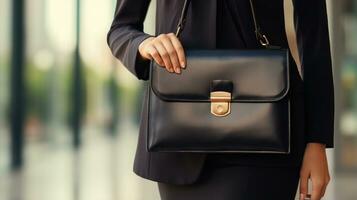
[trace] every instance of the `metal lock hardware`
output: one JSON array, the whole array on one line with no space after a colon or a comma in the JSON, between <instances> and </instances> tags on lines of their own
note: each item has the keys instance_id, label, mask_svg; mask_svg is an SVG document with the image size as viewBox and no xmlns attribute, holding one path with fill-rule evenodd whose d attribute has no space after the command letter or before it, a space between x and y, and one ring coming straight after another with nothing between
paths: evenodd
<instances>
[{"instance_id":1,"label":"metal lock hardware","mask_svg":"<svg viewBox=\"0 0 357 200\"><path fill-rule=\"evenodd\" d=\"M211 113L216 116L221 117L227 116L231 111L231 96L232 96L230 92L222 91L215 91L210 93L211 107Z\"/></svg>"}]
</instances>

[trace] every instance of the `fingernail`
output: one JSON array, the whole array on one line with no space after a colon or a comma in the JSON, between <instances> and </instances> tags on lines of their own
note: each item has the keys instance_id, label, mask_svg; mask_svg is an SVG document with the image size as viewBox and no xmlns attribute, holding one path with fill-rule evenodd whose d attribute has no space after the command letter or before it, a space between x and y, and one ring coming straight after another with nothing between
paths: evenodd
<instances>
[{"instance_id":1,"label":"fingernail","mask_svg":"<svg viewBox=\"0 0 357 200\"><path fill-rule=\"evenodd\" d=\"M184 62L181 62L181 67L184 68L186 67Z\"/></svg>"},{"instance_id":2,"label":"fingernail","mask_svg":"<svg viewBox=\"0 0 357 200\"><path fill-rule=\"evenodd\" d=\"M182 73L181 72L180 68L176 68L176 72L178 73Z\"/></svg>"},{"instance_id":3,"label":"fingernail","mask_svg":"<svg viewBox=\"0 0 357 200\"><path fill-rule=\"evenodd\" d=\"M175 71L171 68L169 68L169 72L173 73Z\"/></svg>"}]
</instances>

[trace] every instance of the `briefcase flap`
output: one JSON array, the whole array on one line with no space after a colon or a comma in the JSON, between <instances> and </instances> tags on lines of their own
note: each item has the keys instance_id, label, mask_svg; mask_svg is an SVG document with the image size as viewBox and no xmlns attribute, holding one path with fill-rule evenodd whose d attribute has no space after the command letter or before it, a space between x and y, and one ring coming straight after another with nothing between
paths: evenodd
<instances>
[{"instance_id":1,"label":"briefcase flap","mask_svg":"<svg viewBox=\"0 0 357 200\"><path fill-rule=\"evenodd\" d=\"M231 82L233 86L231 93L231 102L243 102L247 101L268 102L277 101L283 98L287 95L289 88L289 67L288 50L220 50L191 50L186 50L187 67L180 72L182 74L170 73L164 68L160 66L155 62L152 62L150 72L151 80L150 84L152 89L156 96L165 101L173 101L206 102L210 101L210 94L212 91L212 82L219 80Z\"/></svg>"}]
</instances>

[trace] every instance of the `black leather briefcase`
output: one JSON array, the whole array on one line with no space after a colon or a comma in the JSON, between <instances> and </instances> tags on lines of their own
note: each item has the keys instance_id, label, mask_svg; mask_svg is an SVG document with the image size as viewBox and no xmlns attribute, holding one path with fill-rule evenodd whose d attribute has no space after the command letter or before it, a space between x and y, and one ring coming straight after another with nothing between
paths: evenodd
<instances>
[{"instance_id":1,"label":"black leather briefcase","mask_svg":"<svg viewBox=\"0 0 357 200\"><path fill-rule=\"evenodd\" d=\"M148 151L167 152L205 152L276 153L286 154L290 153L290 126L289 55L287 49L275 49L267 48L254 50L208 50L192 49L186 50L187 68L179 75L170 73L153 61L150 68L149 92L148 103L147 145ZM186 12L190 1L186 0L184 6L178 27L177 36L182 30ZM265 35L261 34L254 17L256 28L257 37L262 45L269 47L270 45ZM255 16L252 1L251 3L253 16Z\"/></svg>"}]
</instances>

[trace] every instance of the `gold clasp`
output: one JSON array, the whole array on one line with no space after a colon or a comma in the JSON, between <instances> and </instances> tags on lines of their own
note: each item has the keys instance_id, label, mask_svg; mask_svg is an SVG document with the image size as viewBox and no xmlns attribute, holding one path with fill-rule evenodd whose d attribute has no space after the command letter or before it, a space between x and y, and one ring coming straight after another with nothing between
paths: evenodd
<instances>
[{"instance_id":1,"label":"gold clasp","mask_svg":"<svg viewBox=\"0 0 357 200\"><path fill-rule=\"evenodd\" d=\"M215 91L210 93L211 107L211 113L216 116L220 117L227 116L231 111L231 94L230 92L220 91Z\"/></svg>"}]
</instances>

